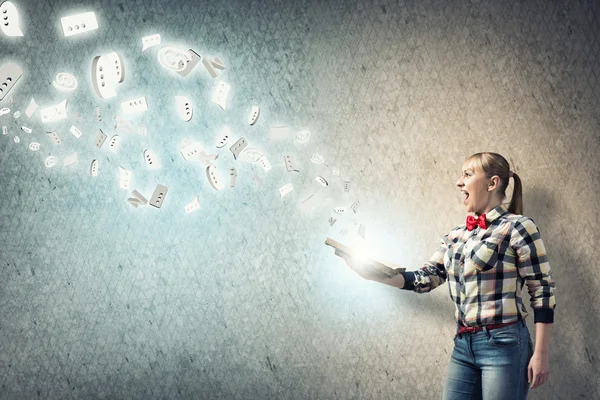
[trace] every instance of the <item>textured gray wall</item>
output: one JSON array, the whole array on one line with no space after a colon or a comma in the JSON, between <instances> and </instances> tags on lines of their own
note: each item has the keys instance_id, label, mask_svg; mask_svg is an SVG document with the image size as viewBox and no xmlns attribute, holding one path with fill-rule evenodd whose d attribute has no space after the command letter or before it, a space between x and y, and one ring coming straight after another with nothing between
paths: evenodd
<instances>
[{"instance_id":1,"label":"textured gray wall","mask_svg":"<svg viewBox=\"0 0 600 400\"><path fill-rule=\"evenodd\" d=\"M456 184L464 158L480 150L503 153L524 182L524 213L539 225L557 284L557 306L551 344L549 382L531 393L530 399L600 398L599 271L597 264L600 119L600 9L598 1L549 2L545 1L335 1L201 2L16 0L25 37L12 39L0 33L0 64L11 60L21 65L26 74L0 106L24 112L32 96L43 108L68 98L68 120L44 126L37 112L31 119L0 116L10 135L0 137L0 398L221 398L344 399L356 398L440 399L455 326L446 285L426 296L363 280L344 266L323 243L327 235L348 242L359 223L366 225L367 240L379 256L415 270L434 252L439 239L467 216ZM228 67L213 81L201 64L185 79L158 65L156 47L141 53L141 37L160 32L163 42L194 49L203 56L220 56ZM148 99L149 111L130 118L148 127L149 135L125 134L118 154L93 146L98 127L111 137L120 102L143 94ZM93 57L112 51L121 52L128 72L115 97L105 102L92 93L90 65ZM209 187L202 164L183 161L178 145L186 137L221 155L215 163L225 178L233 165L238 169L237 185L218 192ZM258 165L234 160L227 147L218 151L212 143L225 123L233 129L232 143L242 136L266 154L274 168L267 173ZM83 37L63 37L59 18L84 11L95 11L101 28ZM149 197L158 182L170 188L162 208L130 206L126 201L133 188ZM79 88L67 97L50 85L57 72L72 72L79 80ZM189 95L196 108L191 123L180 121L174 111L174 95ZM220 78L232 85L226 111L210 102L210 92ZM142 151L154 149L164 167L152 172L143 165ZM118 166L134 170L132 189L119 189ZM287 139L270 140L270 127L283 124L292 128ZM255 127L245 124L251 105L260 104L263 113ZM359 199L357 214L335 215L333 207L350 205ZM202 209L187 216L182 207L198 195ZM285 171L283 154L293 154L300 172ZM79 152L79 164L63 168L61 160L72 151ZM294 135L304 128L312 132L309 144L294 143ZM316 209L305 214L298 205L314 193ZM55 127L64 143L54 147L44 131ZM56 167L46 170L43 159L52 153L60 160ZM89 162L100 159L99 177L88 176ZM280 200L278 188L291 182L295 190ZM73 123L85 132L79 141L67 131ZM318 165L309 160L313 153L323 154L326 163ZM321 189L314 179L319 174L331 182ZM43 145L38 153L27 148L34 139ZM96 122L95 107L102 109L103 122ZM351 181L351 192L343 192L343 179ZM31 135L20 131L21 124L33 128ZM527 321L533 335L532 313ZM339 220L330 228L329 216Z\"/></svg>"}]
</instances>

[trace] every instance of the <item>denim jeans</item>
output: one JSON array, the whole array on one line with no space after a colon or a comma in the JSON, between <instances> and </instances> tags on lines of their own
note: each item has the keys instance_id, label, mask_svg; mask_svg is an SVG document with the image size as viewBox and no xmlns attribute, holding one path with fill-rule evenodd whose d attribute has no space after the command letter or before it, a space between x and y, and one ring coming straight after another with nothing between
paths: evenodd
<instances>
[{"instance_id":1,"label":"denim jeans","mask_svg":"<svg viewBox=\"0 0 600 400\"><path fill-rule=\"evenodd\" d=\"M528 365L533 353L533 346L527 326L523 319L514 324L491 330L486 329L473 333L464 333L454 338L455 345L447 371L443 397L444 400L470 400L474 399L493 400L519 400L527 398L529 386L527 372Z\"/></svg>"}]
</instances>

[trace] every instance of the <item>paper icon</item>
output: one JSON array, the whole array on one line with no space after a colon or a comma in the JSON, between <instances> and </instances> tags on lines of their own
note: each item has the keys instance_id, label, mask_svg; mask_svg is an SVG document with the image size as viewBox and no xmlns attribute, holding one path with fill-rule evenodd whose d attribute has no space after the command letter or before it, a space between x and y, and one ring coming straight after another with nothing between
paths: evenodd
<instances>
[{"instance_id":1,"label":"paper icon","mask_svg":"<svg viewBox=\"0 0 600 400\"><path fill-rule=\"evenodd\" d=\"M97 19L94 12L86 12L78 14L61 18L61 23L63 31L65 37L67 37L98 29Z\"/></svg>"},{"instance_id":2,"label":"paper icon","mask_svg":"<svg viewBox=\"0 0 600 400\"><path fill-rule=\"evenodd\" d=\"M199 209L200 207L199 200L198 202L198 197L195 197L193 201L185 206L184 209L187 214L191 213Z\"/></svg>"},{"instance_id":3,"label":"paper icon","mask_svg":"<svg viewBox=\"0 0 600 400\"><path fill-rule=\"evenodd\" d=\"M193 110L190 99L185 96L175 96L177 113L180 119L184 121L189 122L193 115Z\"/></svg>"},{"instance_id":4,"label":"paper icon","mask_svg":"<svg viewBox=\"0 0 600 400\"><path fill-rule=\"evenodd\" d=\"M78 162L78 154L79 153L76 152L72 153L64 159L63 160L63 166L67 166L75 164Z\"/></svg>"},{"instance_id":5,"label":"paper icon","mask_svg":"<svg viewBox=\"0 0 600 400\"><path fill-rule=\"evenodd\" d=\"M119 167L120 179L120 188L123 189L128 189L131 183L132 177L132 171Z\"/></svg>"},{"instance_id":6,"label":"paper icon","mask_svg":"<svg viewBox=\"0 0 600 400\"><path fill-rule=\"evenodd\" d=\"M0 68L0 100L2 100L10 91L21 77L23 73L22 69L17 65L13 63L5 63Z\"/></svg>"},{"instance_id":7,"label":"paper icon","mask_svg":"<svg viewBox=\"0 0 600 400\"><path fill-rule=\"evenodd\" d=\"M53 106L40 110L41 119L42 123L46 123L59 121L67 118L66 110L67 99L55 106Z\"/></svg>"},{"instance_id":8,"label":"paper icon","mask_svg":"<svg viewBox=\"0 0 600 400\"><path fill-rule=\"evenodd\" d=\"M144 96L122 102L121 103L121 108L125 114L129 114L138 112L147 111L148 107Z\"/></svg>"},{"instance_id":9,"label":"paper icon","mask_svg":"<svg viewBox=\"0 0 600 400\"><path fill-rule=\"evenodd\" d=\"M73 91L77 88L78 84L77 79L72 75L68 73L60 72L62 73L58 73L55 79L52 83L57 90L65 92L69 92Z\"/></svg>"},{"instance_id":10,"label":"paper icon","mask_svg":"<svg viewBox=\"0 0 600 400\"><path fill-rule=\"evenodd\" d=\"M4 1L0 6L0 28L2 29L3 33L10 37L18 37L23 36L23 32L21 31L19 21L18 12L14 4L10 1Z\"/></svg>"},{"instance_id":11,"label":"paper icon","mask_svg":"<svg viewBox=\"0 0 600 400\"><path fill-rule=\"evenodd\" d=\"M36 102L34 98L32 98L29 105L26 110L25 113L29 119L38 108L38 104Z\"/></svg>"},{"instance_id":12,"label":"paper icon","mask_svg":"<svg viewBox=\"0 0 600 400\"><path fill-rule=\"evenodd\" d=\"M161 43L161 38L160 34L156 34L152 35L146 36L142 38L142 44L143 46L142 51L144 51L149 48L157 45Z\"/></svg>"},{"instance_id":13,"label":"paper icon","mask_svg":"<svg viewBox=\"0 0 600 400\"><path fill-rule=\"evenodd\" d=\"M280 196L280 198L282 198L293 190L293 187L291 183L289 183L279 188Z\"/></svg>"},{"instance_id":14,"label":"paper icon","mask_svg":"<svg viewBox=\"0 0 600 400\"><path fill-rule=\"evenodd\" d=\"M225 111L227 97L230 90L230 85L225 82L220 81L214 91L212 97L212 101L218 105Z\"/></svg>"}]
</instances>

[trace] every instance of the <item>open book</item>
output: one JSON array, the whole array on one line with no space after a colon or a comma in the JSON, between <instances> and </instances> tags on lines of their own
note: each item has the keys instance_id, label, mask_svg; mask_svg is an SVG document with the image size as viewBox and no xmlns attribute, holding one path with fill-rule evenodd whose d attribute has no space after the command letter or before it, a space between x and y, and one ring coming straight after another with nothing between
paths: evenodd
<instances>
[{"instance_id":1,"label":"open book","mask_svg":"<svg viewBox=\"0 0 600 400\"><path fill-rule=\"evenodd\" d=\"M370 259L365 262L364 267L370 269L369 272L373 273L373 274L385 279L388 279L402 272L406 269L393 264L383 262L376 260ZM352 249L328 237L325 241L325 244L332 247L336 249L335 254L339 256L346 254L352 256L353 254Z\"/></svg>"}]
</instances>

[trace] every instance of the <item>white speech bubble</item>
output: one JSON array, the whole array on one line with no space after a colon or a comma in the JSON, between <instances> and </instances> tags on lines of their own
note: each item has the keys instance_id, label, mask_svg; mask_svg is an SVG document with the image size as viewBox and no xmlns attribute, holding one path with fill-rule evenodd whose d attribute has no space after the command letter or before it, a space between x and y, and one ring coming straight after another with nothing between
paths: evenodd
<instances>
[{"instance_id":1,"label":"white speech bubble","mask_svg":"<svg viewBox=\"0 0 600 400\"><path fill-rule=\"evenodd\" d=\"M189 214L190 213L199 209L200 207L198 197L195 197L193 201L185 206L184 208L185 212Z\"/></svg>"},{"instance_id":2,"label":"white speech bubble","mask_svg":"<svg viewBox=\"0 0 600 400\"><path fill-rule=\"evenodd\" d=\"M23 73L22 68L16 64L12 63L5 63L0 68L0 100L2 100L10 91L21 77ZM12 97L9 97L9 104L11 101Z\"/></svg>"},{"instance_id":3,"label":"white speech bubble","mask_svg":"<svg viewBox=\"0 0 600 400\"><path fill-rule=\"evenodd\" d=\"M254 125L258 119L260 114L260 108L257 106L252 106L252 108L248 117L248 124L250 125Z\"/></svg>"},{"instance_id":4,"label":"white speech bubble","mask_svg":"<svg viewBox=\"0 0 600 400\"><path fill-rule=\"evenodd\" d=\"M149 48L157 45L161 43L161 38L160 34L153 34L155 35L151 35L143 37L142 38L142 42L143 46L142 51L144 51Z\"/></svg>"},{"instance_id":5,"label":"white speech bubble","mask_svg":"<svg viewBox=\"0 0 600 400\"><path fill-rule=\"evenodd\" d=\"M143 154L144 158L145 161L147 166L152 169L161 167L160 163L158 162L158 158L156 154L151 150L150 149L146 149Z\"/></svg>"},{"instance_id":6,"label":"white speech bubble","mask_svg":"<svg viewBox=\"0 0 600 400\"><path fill-rule=\"evenodd\" d=\"M128 189L131 183L132 177L132 171L119 167L120 177L120 188L123 189Z\"/></svg>"},{"instance_id":7,"label":"white speech bubble","mask_svg":"<svg viewBox=\"0 0 600 400\"><path fill-rule=\"evenodd\" d=\"M40 114L42 123L47 123L62 120L67 118L66 108L67 100L64 101L55 106L52 106L41 110Z\"/></svg>"},{"instance_id":8,"label":"white speech bubble","mask_svg":"<svg viewBox=\"0 0 600 400\"><path fill-rule=\"evenodd\" d=\"M135 98L127 101L121 102L121 108L125 114L129 114L138 112L147 111L148 109L147 103L145 97L141 96L142 97Z\"/></svg>"},{"instance_id":9,"label":"white speech bubble","mask_svg":"<svg viewBox=\"0 0 600 400\"><path fill-rule=\"evenodd\" d=\"M11 110L9 109L11 108L4 108L0 109L0 116L4 115L9 114Z\"/></svg>"},{"instance_id":10,"label":"white speech bubble","mask_svg":"<svg viewBox=\"0 0 600 400\"><path fill-rule=\"evenodd\" d=\"M98 176L98 160L96 159L94 159L91 164L90 167L90 175L95 177Z\"/></svg>"},{"instance_id":11,"label":"white speech bubble","mask_svg":"<svg viewBox=\"0 0 600 400\"><path fill-rule=\"evenodd\" d=\"M19 23L18 11L13 3L9 1L4 1L0 6L0 20L1 24L0 27L6 36L15 37L23 36L23 33L20 28Z\"/></svg>"},{"instance_id":12,"label":"white speech bubble","mask_svg":"<svg viewBox=\"0 0 600 400\"><path fill-rule=\"evenodd\" d=\"M31 144L30 142L29 149L32 151L39 151L40 147L40 143L36 142L32 142Z\"/></svg>"},{"instance_id":13,"label":"white speech bubble","mask_svg":"<svg viewBox=\"0 0 600 400\"><path fill-rule=\"evenodd\" d=\"M67 37L98 29L98 23L94 12L86 12L78 14L61 18L61 23L63 31L65 37Z\"/></svg>"},{"instance_id":14,"label":"white speech bubble","mask_svg":"<svg viewBox=\"0 0 600 400\"><path fill-rule=\"evenodd\" d=\"M289 183L279 188L280 196L280 198L282 198L293 190L293 187L291 183Z\"/></svg>"},{"instance_id":15,"label":"white speech bubble","mask_svg":"<svg viewBox=\"0 0 600 400\"><path fill-rule=\"evenodd\" d=\"M114 52L108 54L95 57L92 63L92 82L95 93L101 98L106 99L116 96L115 86L119 83L123 82L125 75L124 64L123 60L119 54Z\"/></svg>"},{"instance_id":16,"label":"white speech bubble","mask_svg":"<svg viewBox=\"0 0 600 400\"><path fill-rule=\"evenodd\" d=\"M15 136L13 140L14 140L14 142L18 144L19 142L20 144L20 138L17 136Z\"/></svg>"},{"instance_id":17,"label":"white speech bubble","mask_svg":"<svg viewBox=\"0 0 600 400\"><path fill-rule=\"evenodd\" d=\"M184 121L188 122L192 119L193 113L193 108L191 102L189 98L185 96L175 96L177 113L180 119Z\"/></svg>"}]
</instances>

